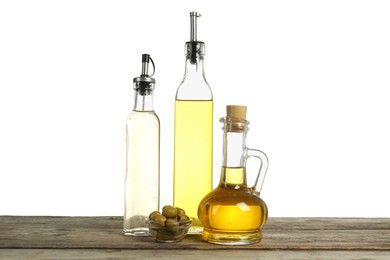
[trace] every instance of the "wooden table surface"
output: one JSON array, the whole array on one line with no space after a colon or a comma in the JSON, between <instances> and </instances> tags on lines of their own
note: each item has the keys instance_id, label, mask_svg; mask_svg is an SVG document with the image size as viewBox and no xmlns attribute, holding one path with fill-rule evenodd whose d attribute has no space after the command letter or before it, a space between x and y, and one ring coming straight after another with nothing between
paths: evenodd
<instances>
[{"instance_id":1,"label":"wooden table surface","mask_svg":"<svg viewBox=\"0 0 390 260\"><path fill-rule=\"evenodd\" d=\"M184 240L178 243L162 243L154 242L151 237L126 237L121 234L122 217L58 217L36 216L0 216L0 259L148 259L235 259L239 258L258 259L374 259L390 259L390 218L270 218L265 225L263 231L263 240L257 244L242 246L223 246L206 243L197 235L187 235Z\"/></svg>"}]
</instances>

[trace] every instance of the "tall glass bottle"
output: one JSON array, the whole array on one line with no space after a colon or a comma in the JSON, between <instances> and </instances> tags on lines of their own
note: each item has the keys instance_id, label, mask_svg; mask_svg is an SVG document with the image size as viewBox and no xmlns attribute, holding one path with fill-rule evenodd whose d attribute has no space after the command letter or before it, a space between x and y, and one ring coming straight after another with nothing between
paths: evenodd
<instances>
[{"instance_id":1,"label":"tall glass bottle","mask_svg":"<svg viewBox=\"0 0 390 260\"><path fill-rule=\"evenodd\" d=\"M223 138L223 158L219 186L211 192L205 196L199 206L199 217L204 225L202 237L204 240L211 243L233 245L250 244L258 242L262 239L262 235L261 228L266 221L268 216L267 204L260 198L260 193L268 165L268 160L266 155L260 150L249 149L246 144L246 137L248 130L249 121L246 120L246 106L227 106L227 116L219 120L224 124L223 129L224 133ZM247 185L246 161L250 157L256 157L262 162L253 186Z\"/></svg>"},{"instance_id":2,"label":"tall glass bottle","mask_svg":"<svg viewBox=\"0 0 390 260\"><path fill-rule=\"evenodd\" d=\"M159 119L153 108L153 94L155 83L155 79L148 75L148 71L149 59L154 66L153 62L148 54L142 54L142 71L141 75L133 80L135 95L133 111L128 115L126 126L126 167L125 190L125 205L124 224L123 229L124 235L137 236L145 236L149 235L148 229L145 224L145 220L152 211L159 210L159 181L160 159L160 124Z\"/></svg>"},{"instance_id":3,"label":"tall glass bottle","mask_svg":"<svg viewBox=\"0 0 390 260\"><path fill-rule=\"evenodd\" d=\"M205 46L203 42L197 40L197 19L200 15L195 12L190 12L191 32L190 41L185 43L185 55L186 57L184 78L176 93L175 107L174 140L174 193L173 200L174 206L185 209L188 216L192 217L193 225L188 233L192 234L200 234L202 231L202 225L197 216L197 208L200 201L212 188L212 145L213 123L213 98L211 90L205 78L204 69L204 64Z\"/></svg>"}]
</instances>

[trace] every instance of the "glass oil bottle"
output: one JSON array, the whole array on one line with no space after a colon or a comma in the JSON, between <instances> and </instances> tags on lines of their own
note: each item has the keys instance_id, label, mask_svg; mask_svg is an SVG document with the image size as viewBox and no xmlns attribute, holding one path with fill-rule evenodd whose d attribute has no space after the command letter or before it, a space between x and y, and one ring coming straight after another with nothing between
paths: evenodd
<instances>
[{"instance_id":1,"label":"glass oil bottle","mask_svg":"<svg viewBox=\"0 0 390 260\"><path fill-rule=\"evenodd\" d=\"M202 230L201 223L197 217L197 208L201 200L208 192L212 190L212 145L213 123L213 99L212 92L205 78L204 67L205 43L197 40L197 19L200 15L195 12L190 12L190 18L191 30L190 41L185 43L185 75L176 93L174 123L174 189L173 200L174 206L182 208L186 210L187 215L191 217L193 224L188 234L201 234Z\"/></svg>"},{"instance_id":2,"label":"glass oil bottle","mask_svg":"<svg viewBox=\"0 0 390 260\"><path fill-rule=\"evenodd\" d=\"M148 75L149 60L154 65L153 61L148 54L142 54L142 71L140 76L133 79L133 83L135 92L134 108L127 118L126 127L126 166L125 189L125 208L123 230L124 235L135 236L149 236L149 231L145 224L145 220L151 212L159 210L159 182L160 160L160 124L159 119L153 108L153 94L155 83L155 79Z\"/></svg>"},{"instance_id":3,"label":"glass oil bottle","mask_svg":"<svg viewBox=\"0 0 390 260\"><path fill-rule=\"evenodd\" d=\"M224 124L223 129L224 133L223 138L223 158L219 186L204 197L199 206L198 212L199 218L204 226L202 235L202 239L208 242L217 244L236 245L250 244L259 242L262 238L261 228L266 221L268 216L268 210L266 204L259 196L261 188L268 166L268 160L265 154L260 151L247 148L246 143L246 137L248 130L249 121L246 120L246 106L227 106L227 116L219 120ZM261 165L254 186L251 187L247 185L246 162L249 157L255 157L261 160Z\"/></svg>"}]
</instances>

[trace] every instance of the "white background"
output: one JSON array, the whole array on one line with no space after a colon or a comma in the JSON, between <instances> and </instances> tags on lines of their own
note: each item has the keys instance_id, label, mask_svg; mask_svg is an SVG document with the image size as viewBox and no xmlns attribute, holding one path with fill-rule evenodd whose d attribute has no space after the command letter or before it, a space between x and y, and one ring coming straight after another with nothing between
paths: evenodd
<instances>
[{"instance_id":1,"label":"white background","mask_svg":"<svg viewBox=\"0 0 390 260\"><path fill-rule=\"evenodd\" d=\"M247 145L265 151L271 162L262 195L269 208L270 216L327 216L390 217L389 190L390 159L390 93L390 3L386 1L194 1L173 0L157 1L0 1L0 215L123 215L125 132L125 120L133 105L132 78L140 74L141 53L150 53L156 64L155 109L161 120L161 205L172 204L173 132L173 115L175 92L184 74L184 44L189 38L189 11L197 11L202 14L198 24L198 39L206 42L205 72L214 95L214 185L218 184L221 155L221 126L218 121L224 114L225 104L248 105L248 118L251 122Z\"/></svg>"}]
</instances>

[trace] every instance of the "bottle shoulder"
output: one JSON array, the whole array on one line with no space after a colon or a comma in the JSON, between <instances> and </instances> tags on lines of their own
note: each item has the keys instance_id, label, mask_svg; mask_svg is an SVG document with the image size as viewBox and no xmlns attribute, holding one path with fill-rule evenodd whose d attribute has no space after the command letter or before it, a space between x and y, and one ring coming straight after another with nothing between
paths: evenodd
<instances>
[{"instance_id":1,"label":"bottle shoulder","mask_svg":"<svg viewBox=\"0 0 390 260\"><path fill-rule=\"evenodd\" d=\"M188 82L184 80L183 81L179 86L176 93L176 99L181 100L213 100L213 96L211 88L205 80L201 81L193 82Z\"/></svg>"},{"instance_id":2,"label":"bottle shoulder","mask_svg":"<svg viewBox=\"0 0 390 260\"><path fill-rule=\"evenodd\" d=\"M128 122L129 120L131 121L150 122L154 122L159 124L159 118L155 111L140 111L134 110L130 112L127 118Z\"/></svg>"},{"instance_id":3,"label":"bottle shoulder","mask_svg":"<svg viewBox=\"0 0 390 260\"><path fill-rule=\"evenodd\" d=\"M262 207L266 207L266 205L262 198L250 192L247 187L242 189L229 188L225 188L221 185L206 195L203 199L201 203L203 205L212 203L213 204L225 204L228 202L235 204L244 203L250 205L258 205Z\"/></svg>"}]
</instances>

